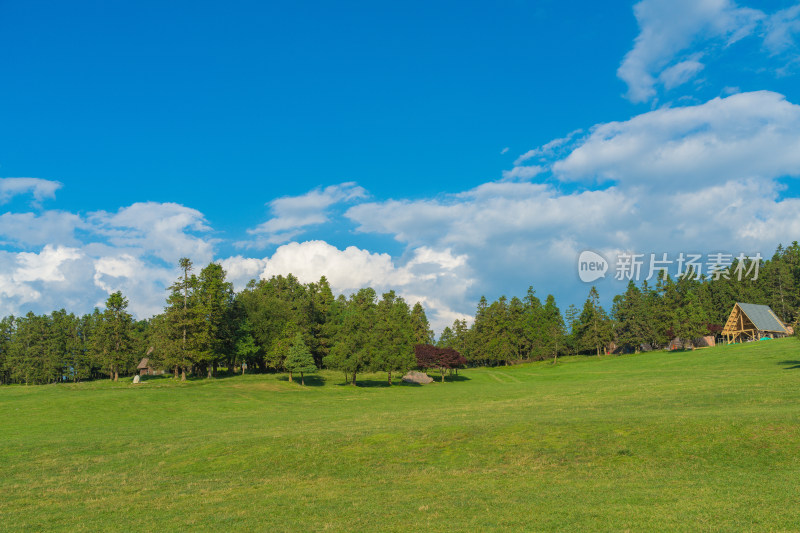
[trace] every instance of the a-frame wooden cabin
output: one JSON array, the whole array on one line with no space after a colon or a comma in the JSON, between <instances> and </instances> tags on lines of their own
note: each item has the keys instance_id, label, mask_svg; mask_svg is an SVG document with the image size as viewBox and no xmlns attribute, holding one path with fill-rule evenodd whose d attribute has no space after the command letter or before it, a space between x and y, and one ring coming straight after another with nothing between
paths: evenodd
<instances>
[{"instance_id":1,"label":"a-frame wooden cabin","mask_svg":"<svg viewBox=\"0 0 800 533\"><path fill-rule=\"evenodd\" d=\"M764 337L775 338L787 336L789 332L786 327L769 306L744 303L736 303L723 329L722 334L728 344L754 340L758 340Z\"/></svg>"}]
</instances>

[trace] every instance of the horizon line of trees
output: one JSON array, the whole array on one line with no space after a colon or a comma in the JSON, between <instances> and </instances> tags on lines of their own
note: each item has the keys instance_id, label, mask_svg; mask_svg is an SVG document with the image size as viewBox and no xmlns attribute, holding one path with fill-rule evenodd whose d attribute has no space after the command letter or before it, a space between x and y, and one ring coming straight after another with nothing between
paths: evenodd
<instances>
[{"instance_id":1,"label":"horizon line of trees","mask_svg":"<svg viewBox=\"0 0 800 533\"><path fill-rule=\"evenodd\" d=\"M469 366L491 366L559 357L570 354L601 355L612 345L627 352L665 347L675 337L688 341L719 332L736 301L769 305L785 323L796 323L800 306L800 247L796 241L786 248L779 246L772 258L760 263L758 280L718 279L661 276L655 284L630 282L624 292L615 296L609 313L601 306L599 293L593 285L581 310L571 304L563 315L551 294L542 303L531 286L523 298L502 296L491 303L481 296L472 324L460 319L444 329L436 343L422 304L409 305L392 290L379 296L372 287L348 295L335 297L325 277L305 285L291 275L251 281L236 294L221 265L211 262L196 275L190 259L180 259L181 274L169 288L164 312L146 320L134 320L127 310L128 301L119 291L109 295L105 310L79 316L61 309L48 315L27 314L0 319L0 383L40 384L117 377L135 373L138 362L147 354L151 367L169 370L175 378L185 380L187 374L214 376L222 366L228 371L245 366L258 372L284 372L306 374L322 367L342 371L346 381L355 384L358 373L384 371L389 381L415 367L425 367L415 354L415 345L430 345L454 350Z\"/></svg>"}]
</instances>

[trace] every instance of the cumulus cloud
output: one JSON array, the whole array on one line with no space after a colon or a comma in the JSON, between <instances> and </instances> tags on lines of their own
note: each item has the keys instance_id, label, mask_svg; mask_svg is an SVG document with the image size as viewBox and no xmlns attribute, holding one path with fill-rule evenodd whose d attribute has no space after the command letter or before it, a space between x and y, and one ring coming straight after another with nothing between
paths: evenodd
<instances>
[{"instance_id":1,"label":"cumulus cloud","mask_svg":"<svg viewBox=\"0 0 800 533\"><path fill-rule=\"evenodd\" d=\"M85 313L95 306L102 306L109 293L120 290L130 299L130 311L142 319L162 310L166 294L165 289L177 275L177 260L183 256L191 257L197 264L204 264L213 258L216 241L208 237L209 229L201 212L178 204L147 202L124 207L113 213L101 211L83 215L54 210L37 213L8 212L0 216L0 236L4 250L0 250L0 314L15 314L29 310L48 312L61 307Z\"/></svg>"},{"instance_id":2,"label":"cumulus cloud","mask_svg":"<svg viewBox=\"0 0 800 533\"><path fill-rule=\"evenodd\" d=\"M716 98L702 105L661 109L639 115L627 121L606 123L594 127L591 133L565 158L554 163L552 167L554 174L562 180L609 180L628 185L646 185L660 190L716 184L731 180L758 177L772 178L787 175L800 175L800 106L789 102L781 94L765 91L734 94L726 98Z\"/></svg>"},{"instance_id":3,"label":"cumulus cloud","mask_svg":"<svg viewBox=\"0 0 800 533\"><path fill-rule=\"evenodd\" d=\"M266 266L266 260L262 259L245 257L238 255L223 259L219 261L226 273L226 279L234 284L235 291L243 289L250 280L257 279L264 270Z\"/></svg>"},{"instance_id":4,"label":"cumulus cloud","mask_svg":"<svg viewBox=\"0 0 800 533\"><path fill-rule=\"evenodd\" d=\"M800 175L800 107L776 93L762 91L715 99L701 105L659 109L624 121L596 125L586 136L558 144L561 156L546 164L556 179L581 182L578 190L566 193L548 184L501 181L435 199L406 200L400 199L364 203L350 208L345 215L356 223L358 232L386 234L414 249L449 249L454 256L464 258L464 268L474 275L476 287L493 299L503 293L522 294L526 286L542 287L574 302L585 297L586 287L578 282L574 265L581 250L592 249L612 257L620 250L633 250L641 253L706 252L725 250L732 254L762 252L768 255L778 243L794 241L800 228L800 199L783 197L778 178ZM541 157L543 150L535 149L530 157ZM475 305L450 307L460 312Z\"/></svg>"},{"instance_id":5,"label":"cumulus cloud","mask_svg":"<svg viewBox=\"0 0 800 533\"><path fill-rule=\"evenodd\" d=\"M765 18L765 14L758 10L738 6L730 0L643 0L634 6L634 12L640 31L631 50L627 53L616 74L628 85L627 98L636 103L650 101L657 95L656 85L659 81L670 88L686 82L704 67L696 58L689 60L682 56L694 46L716 42L729 45L754 32L758 24Z\"/></svg>"},{"instance_id":6,"label":"cumulus cloud","mask_svg":"<svg viewBox=\"0 0 800 533\"><path fill-rule=\"evenodd\" d=\"M65 262L78 260L83 258L83 254L78 249L47 244L39 253L22 252L17 255L18 268L14 271L13 278L16 282L37 281L53 282L66 280L64 273L61 268Z\"/></svg>"},{"instance_id":7,"label":"cumulus cloud","mask_svg":"<svg viewBox=\"0 0 800 533\"><path fill-rule=\"evenodd\" d=\"M366 197L366 191L354 182L348 182L323 188L318 188L299 196L289 196L276 199L268 204L274 216L270 219L254 228L249 229L248 233L255 236L256 240L239 243L243 246L259 248L288 241L300 234L308 227L325 223L329 220L328 208L336 204Z\"/></svg>"},{"instance_id":8,"label":"cumulus cloud","mask_svg":"<svg viewBox=\"0 0 800 533\"><path fill-rule=\"evenodd\" d=\"M122 208L115 213L101 211L90 214L89 221L95 226L94 230L103 235L116 247L133 249L137 253L151 254L168 263L176 263L180 257L189 257L198 262L207 262L212 259L214 241L195 234L210 231L203 214L196 210L176 203L167 203L145 202Z\"/></svg>"},{"instance_id":9,"label":"cumulus cloud","mask_svg":"<svg viewBox=\"0 0 800 533\"><path fill-rule=\"evenodd\" d=\"M25 194L31 194L37 203L49 198L54 198L57 190L63 186L60 182L37 178L23 177L17 177L15 178L0 178L0 204L6 203L15 196Z\"/></svg>"},{"instance_id":10,"label":"cumulus cloud","mask_svg":"<svg viewBox=\"0 0 800 533\"><path fill-rule=\"evenodd\" d=\"M451 323L454 316L463 317L456 309L463 307L467 290L473 282L467 264L467 257L454 254L450 249L436 249L421 247L411 251L409 257L403 261L393 259L389 254L372 252L353 246L340 249L324 241L290 242L277 248L272 256L258 259L235 256L220 261L231 278L237 278L243 286L245 277L268 279L273 276L292 274L304 283L316 282L324 275L335 294L348 294L365 287L372 287L379 293L394 290L412 304L417 301L424 302L430 323L438 330Z\"/></svg>"},{"instance_id":11,"label":"cumulus cloud","mask_svg":"<svg viewBox=\"0 0 800 533\"><path fill-rule=\"evenodd\" d=\"M76 229L88 229L88 226L79 215L55 210L49 210L40 214L30 213L14 213L8 212L0 215L0 237L16 245L25 247L30 246L41 246L54 242L67 245L77 245L78 241L75 236Z\"/></svg>"}]
</instances>

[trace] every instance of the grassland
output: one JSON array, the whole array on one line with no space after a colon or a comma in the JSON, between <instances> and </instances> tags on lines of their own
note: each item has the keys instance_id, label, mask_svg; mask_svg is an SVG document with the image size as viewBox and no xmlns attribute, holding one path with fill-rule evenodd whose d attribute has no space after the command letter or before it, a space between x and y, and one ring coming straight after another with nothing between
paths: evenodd
<instances>
[{"instance_id":1,"label":"grassland","mask_svg":"<svg viewBox=\"0 0 800 533\"><path fill-rule=\"evenodd\" d=\"M0 387L0 531L330 530L509 531L564 530L780 531L800 529L800 342L787 339L688 352L651 353L632 356L567 358L555 366L546 363L463 371L458 381L420 386L383 386L384 376L363 376L360 387L345 386L341 375L325 372L302 387L279 376L252 375L177 383L169 379L153 379L143 384L98 382L74 385Z\"/></svg>"}]
</instances>

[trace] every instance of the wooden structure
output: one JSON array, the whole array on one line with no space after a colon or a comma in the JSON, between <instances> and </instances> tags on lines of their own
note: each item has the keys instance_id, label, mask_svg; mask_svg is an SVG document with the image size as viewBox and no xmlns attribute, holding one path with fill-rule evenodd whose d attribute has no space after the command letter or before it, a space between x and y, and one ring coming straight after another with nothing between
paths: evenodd
<instances>
[{"instance_id":1,"label":"wooden structure","mask_svg":"<svg viewBox=\"0 0 800 533\"><path fill-rule=\"evenodd\" d=\"M758 340L765 337L772 338L784 337L790 334L788 329L772 310L770 306L744 303L736 303L722 331L722 335L728 344Z\"/></svg>"},{"instance_id":2,"label":"wooden structure","mask_svg":"<svg viewBox=\"0 0 800 533\"><path fill-rule=\"evenodd\" d=\"M149 347L145 355L147 355L140 362L137 367L137 372L140 376L149 375L160 375L165 372L161 369L157 370L153 368L149 358L147 356L151 355L155 347Z\"/></svg>"},{"instance_id":3,"label":"wooden structure","mask_svg":"<svg viewBox=\"0 0 800 533\"><path fill-rule=\"evenodd\" d=\"M141 361L137 367L137 371L140 376L149 375L153 375L153 370L149 364L149 359L145 357Z\"/></svg>"}]
</instances>

